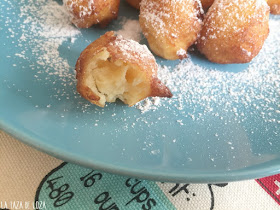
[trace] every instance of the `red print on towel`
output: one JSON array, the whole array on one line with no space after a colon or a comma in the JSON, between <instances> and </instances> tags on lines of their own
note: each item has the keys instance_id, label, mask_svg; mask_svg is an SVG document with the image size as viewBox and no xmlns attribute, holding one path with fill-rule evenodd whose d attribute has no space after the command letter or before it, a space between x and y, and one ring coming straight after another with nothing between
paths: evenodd
<instances>
[{"instance_id":1,"label":"red print on towel","mask_svg":"<svg viewBox=\"0 0 280 210\"><path fill-rule=\"evenodd\" d=\"M259 179L256 179L256 180L259 184L280 206L280 174L279 174L277 175L276 175Z\"/></svg>"}]
</instances>

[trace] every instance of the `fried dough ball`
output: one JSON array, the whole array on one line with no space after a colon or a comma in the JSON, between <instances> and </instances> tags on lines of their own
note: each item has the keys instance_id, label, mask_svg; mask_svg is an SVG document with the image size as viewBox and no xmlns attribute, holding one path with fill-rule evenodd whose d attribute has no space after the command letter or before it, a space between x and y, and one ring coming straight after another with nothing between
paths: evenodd
<instances>
[{"instance_id":1,"label":"fried dough ball","mask_svg":"<svg viewBox=\"0 0 280 210\"><path fill-rule=\"evenodd\" d=\"M77 90L84 98L101 107L104 107L105 102L114 102L118 98L130 106L132 106L146 97L156 96L161 97L173 97L170 91L157 77L157 69L158 67L154 57L145 45L141 45L135 41L125 39L120 36L115 36L111 30L89 45L81 54L77 61L76 66Z\"/></svg>"},{"instance_id":2,"label":"fried dough ball","mask_svg":"<svg viewBox=\"0 0 280 210\"><path fill-rule=\"evenodd\" d=\"M139 10L140 8L140 4L141 0L126 0L127 3L133 7Z\"/></svg>"},{"instance_id":3,"label":"fried dough ball","mask_svg":"<svg viewBox=\"0 0 280 210\"><path fill-rule=\"evenodd\" d=\"M183 1L173 0L142 0L140 6L140 12L139 21L144 35L147 39L151 50L156 54L166 59L175 60L175 59L187 57L187 48L195 42L201 29L202 21L200 17L203 12L201 6L200 1L194 0Z\"/></svg>"},{"instance_id":4,"label":"fried dough ball","mask_svg":"<svg viewBox=\"0 0 280 210\"><path fill-rule=\"evenodd\" d=\"M267 1L269 6L270 6L270 12L273 14L280 14L280 0L269 0Z\"/></svg>"},{"instance_id":5,"label":"fried dough ball","mask_svg":"<svg viewBox=\"0 0 280 210\"><path fill-rule=\"evenodd\" d=\"M201 0L201 3L204 10L208 10L206 9L210 8L211 4L212 5L215 0ZM265 0L266 2L269 1L274 2L278 2L279 5L279 0Z\"/></svg>"},{"instance_id":6,"label":"fried dough ball","mask_svg":"<svg viewBox=\"0 0 280 210\"><path fill-rule=\"evenodd\" d=\"M269 8L265 0L215 0L215 1L208 11L203 23L204 23L197 46L200 52L206 56L210 61L223 64L234 63L245 63L249 62L258 54L262 47L265 40L269 33Z\"/></svg>"},{"instance_id":7,"label":"fried dough ball","mask_svg":"<svg viewBox=\"0 0 280 210\"><path fill-rule=\"evenodd\" d=\"M204 10L206 10L213 4L214 0L201 0L201 3Z\"/></svg>"},{"instance_id":8,"label":"fried dough ball","mask_svg":"<svg viewBox=\"0 0 280 210\"><path fill-rule=\"evenodd\" d=\"M71 22L79 28L88 28L92 26L93 25L98 24L102 27L104 27L108 25L111 21L112 20L117 18L119 8L120 0L63 0L63 2L65 6L71 17Z\"/></svg>"}]
</instances>

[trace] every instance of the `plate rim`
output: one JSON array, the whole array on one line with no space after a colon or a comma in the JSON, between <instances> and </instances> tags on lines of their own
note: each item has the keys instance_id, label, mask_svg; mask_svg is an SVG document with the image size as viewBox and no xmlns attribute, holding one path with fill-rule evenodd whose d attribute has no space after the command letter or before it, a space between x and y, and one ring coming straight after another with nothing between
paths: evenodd
<instances>
[{"instance_id":1,"label":"plate rim","mask_svg":"<svg viewBox=\"0 0 280 210\"><path fill-rule=\"evenodd\" d=\"M157 171L148 172L143 170L121 167L115 164L113 165L111 164L84 158L78 156L78 154L69 152L61 148L58 148L40 140L34 136L28 134L20 129L6 123L0 117L0 129L21 142L33 148L56 158L60 160L68 162L79 165L83 167L99 170L103 172L108 173L124 176L131 177L153 181L169 182L178 183L208 183L206 184L222 183L255 179L273 175L280 173L280 164L269 164L268 166L260 167L260 166L256 169L251 169L244 171L239 171L245 168L231 171L226 171L223 173L211 173L207 175L203 174L200 175L196 174L178 174L177 176L160 173L157 173ZM263 163L259 164L262 165Z\"/></svg>"}]
</instances>

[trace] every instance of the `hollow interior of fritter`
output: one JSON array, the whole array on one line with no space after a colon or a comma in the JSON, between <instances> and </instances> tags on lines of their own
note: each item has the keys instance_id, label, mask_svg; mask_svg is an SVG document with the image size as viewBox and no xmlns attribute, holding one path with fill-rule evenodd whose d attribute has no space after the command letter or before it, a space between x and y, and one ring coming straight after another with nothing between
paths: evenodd
<instances>
[{"instance_id":1,"label":"hollow interior of fritter","mask_svg":"<svg viewBox=\"0 0 280 210\"><path fill-rule=\"evenodd\" d=\"M110 54L105 50L95 56L92 62L88 71L87 84L91 89L94 93L100 97L99 103L103 105L107 102L114 102L118 98L127 104L131 106L148 96L150 89L150 85L145 76L144 72L139 69L139 67L134 65L125 63L119 60L113 62L110 58Z\"/></svg>"}]
</instances>

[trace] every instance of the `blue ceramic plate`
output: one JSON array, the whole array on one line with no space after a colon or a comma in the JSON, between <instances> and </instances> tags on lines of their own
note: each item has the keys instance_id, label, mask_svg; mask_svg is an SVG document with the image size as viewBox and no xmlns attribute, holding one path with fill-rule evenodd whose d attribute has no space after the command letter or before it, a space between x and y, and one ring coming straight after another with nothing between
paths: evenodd
<instances>
[{"instance_id":1,"label":"blue ceramic plate","mask_svg":"<svg viewBox=\"0 0 280 210\"><path fill-rule=\"evenodd\" d=\"M137 25L137 11L122 2L118 20L114 21L105 29L95 28L78 30L70 24L61 1L43 0L34 1L26 0L9 0L0 2L0 67L0 127L20 140L40 150L64 160L105 171L124 175L156 180L178 182L224 182L268 176L280 172L280 106L280 82L279 59L280 55L279 36L280 18L271 16L270 25L270 35L262 51L250 64L236 65L224 65L212 64L195 52L190 52L190 57L184 61L167 61L157 58L158 64L164 66L159 71L160 77L170 88L174 95L172 99L150 99L134 107L127 107L120 102L109 104L104 108L92 105L77 94L75 88L75 63L81 52L88 44L109 30L123 31L127 32L133 24ZM142 36L141 43L147 42Z\"/></svg>"}]
</instances>

